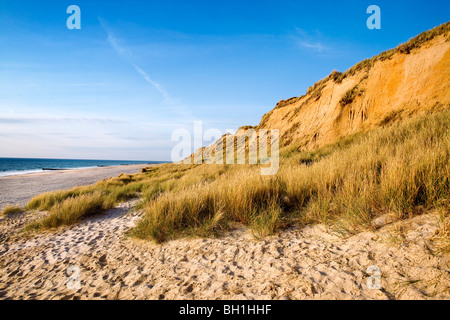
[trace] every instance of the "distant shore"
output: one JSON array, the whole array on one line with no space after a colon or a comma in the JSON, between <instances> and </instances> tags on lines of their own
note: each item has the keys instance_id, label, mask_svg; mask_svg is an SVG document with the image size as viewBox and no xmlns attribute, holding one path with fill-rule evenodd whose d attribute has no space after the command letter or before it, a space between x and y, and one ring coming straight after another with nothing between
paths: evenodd
<instances>
[{"instance_id":1,"label":"distant shore","mask_svg":"<svg viewBox=\"0 0 450 320\"><path fill-rule=\"evenodd\" d=\"M42 193L52 191L72 188L76 186L89 185L106 178L118 176L120 173L129 174L138 173L142 168L151 166L156 164L137 164L135 165L123 165L107 167L97 167L81 169L72 169L32 173L12 176L0 177L0 210L8 204L15 204L23 206L33 197Z\"/></svg>"}]
</instances>

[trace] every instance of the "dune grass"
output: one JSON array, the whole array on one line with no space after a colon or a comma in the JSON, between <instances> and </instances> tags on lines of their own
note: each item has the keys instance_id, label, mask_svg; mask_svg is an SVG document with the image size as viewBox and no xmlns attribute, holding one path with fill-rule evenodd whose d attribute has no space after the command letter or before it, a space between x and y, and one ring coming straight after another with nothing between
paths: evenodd
<instances>
[{"instance_id":1,"label":"dune grass","mask_svg":"<svg viewBox=\"0 0 450 320\"><path fill-rule=\"evenodd\" d=\"M338 142L310 152L302 151L295 145L290 145L280 150L280 170L276 176L261 176L259 166L243 165L198 165L166 164L148 168L135 175L124 175L99 182L95 185L44 194L34 198L27 204L27 209L49 210L49 215L42 220L34 222L27 228L38 230L76 223L85 216L102 212L129 198L140 197L138 208L144 210L144 216L129 233L133 237L161 242L174 238L189 236L212 237L220 234L236 222L249 226L256 238L262 238L292 224L325 223L343 236L374 228L371 221L380 214L393 213L400 219L407 218L429 208L440 208L448 212L450 178L450 109L439 112L418 116L409 120L343 138Z\"/></svg>"},{"instance_id":2,"label":"dune grass","mask_svg":"<svg viewBox=\"0 0 450 320\"><path fill-rule=\"evenodd\" d=\"M357 72L361 70L365 70L368 72L374 66L376 62L391 59L392 56L397 53L406 54L410 54L416 49L418 49L426 43L430 41L439 36L444 35L447 41L450 39L450 22L447 22L430 30L424 32L404 43L393 49L388 50L380 54L369 59L364 60L355 65L345 72L340 74L332 79L337 83L341 83L345 78L352 76Z\"/></svg>"},{"instance_id":3,"label":"dune grass","mask_svg":"<svg viewBox=\"0 0 450 320\"><path fill-rule=\"evenodd\" d=\"M24 211L25 210L16 205L12 205L10 204L5 207L0 214L0 216L4 216L8 217L12 216L16 214L23 213Z\"/></svg>"},{"instance_id":4,"label":"dune grass","mask_svg":"<svg viewBox=\"0 0 450 320\"><path fill-rule=\"evenodd\" d=\"M54 228L65 225L71 225L79 222L82 218L101 213L105 210L111 208L111 203L108 202L106 196L100 192L95 192L91 194L83 194L76 197L69 197L51 208L47 216L40 220L29 223L24 230L41 230Z\"/></svg>"},{"instance_id":5,"label":"dune grass","mask_svg":"<svg viewBox=\"0 0 450 320\"><path fill-rule=\"evenodd\" d=\"M243 166L230 169L227 174L213 181L168 193L150 202L144 208L146 215L131 233L138 238L147 238L160 241L185 234L186 229L191 235L198 227L204 234L204 226L214 220L214 228L210 229L211 234L227 228L227 223L231 221L242 223L249 226L255 235L264 236L272 234L279 228L294 222L328 224L341 234L349 234L373 228L371 222L379 214L395 212L400 220L418 213L418 206L431 207L445 206L449 195L450 159L450 142L448 130L450 123L449 110L437 114L422 116L403 123L348 137L335 144L327 146L313 152L299 152L293 145L281 151L282 162L279 173L272 177L262 177L251 167ZM200 169L196 167L188 176Z\"/></svg>"},{"instance_id":6,"label":"dune grass","mask_svg":"<svg viewBox=\"0 0 450 320\"><path fill-rule=\"evenodd\" d=\"M341 106L345 106L351 104L357 96L362 94L363 92L364 91L360 89L358 85L356 85L356 86L346 92L342 97L339 103L340 103Z\"/></svg>"}]
</instances>

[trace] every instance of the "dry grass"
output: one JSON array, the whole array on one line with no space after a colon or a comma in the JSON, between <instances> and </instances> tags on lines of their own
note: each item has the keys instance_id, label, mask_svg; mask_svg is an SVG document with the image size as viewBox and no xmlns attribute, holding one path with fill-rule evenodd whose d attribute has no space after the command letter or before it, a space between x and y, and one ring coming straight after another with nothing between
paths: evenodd
<instances>
[{"instance_id":1,"label":"dry grass","mask_svg":"<svg viewBox=\"0 0 450 320\"><path fill-rule=\"evenodd\" d=\"M275 108L275 109L279 109L291 104L292 104L300 100L303 97L293 97L291 98L286 100L282 100L278 102Z\"/></svg>"},{"instance_id":2,"label":"dry grass","mask_svg":"<svg viewBox=\"0 0 450 320\"><path fill-rule=\"evenodd\" d=\"M343 234L355 233L370 228L372 219L385 212L396 212L399 218L406 218L416 213L415 208L420 205L428 207L439 206L439 201L449 197L449 156L450 152L448 128L450 124L449 110L438 114L419 117L402 124L348 137L337 143L310 153L298 152L294 145L282 150L282 164L278 175L271 177L262 177L250 166L235 166L220 178L186 188L179 186L179 191L167 193L149 202L144 208L146 216L131 233L135 236L160 241L186 234L187 229L191 235L195 229L203 229L211 220L220 221L210 230L212 234L227 228L226 223L230 221L240 222L251 227L255 235L261 236L272 234L279 227L298 220L308 223L320 222L332 225L335 230ZM203 166L188 171L185 177L192 177L207 168ZM217 212L221 212L221 219L215 219Z\"/></svg>"},{"instance_id":3,"label":"dry grass","mask_svg":"<svg viewBox=\"0 0 450 320\"><path fill-rule=\"evenodd\" d=\"M343 96L340 101L340 105L343 106L345 106L351 104L357 96L362 94L363 91L361 89L360 90L358 85L356 85L356 86L346 92Z\"/></svg>"},{"instance_id":4,"label":"dry grass","mask_svg":"<svg viewBox=\"0 0 450 320\"><path fill-rule=\"evenodd\" d=\"M24 211L21 207L14 205L7 205L2 211L0 215L0 216L4 216L8 217L12 216L16 214L23 213Z\"/></svg>"},{"instance_id":5,"label":"dry grass","mask_svg":"<svg viewBox=\"0 0 450 320\"><path fill-rule=\"evenodd\" d=\"M47 216L40 220L32 222L26 226L25 230L39 230L55 228L61 226L74 224L86 217L104 212L104 210L112 208L108 202L106 197L100 192L95 192L91 194L83 194L77 197L70 197L66 199L61 203L54 206L49 212Z\"/></svg>"},{"instance_id":6,"label":"dry grass","mask_svg":"<svg viewBox=\"0 0 450 320\"><path fill-rule=\"evenodd\" d=\"M436 233L431 239L434 246L433 250L435 254L440 255L446 255L450 254L450 212L449 208L440 208L439 217L439 225L438 223L439 228Z\"/></svg>"},{"instance_id":7,"label":"dry grass","mask_svg":"<svg viewBox=\"0 0 450 320\"><path fill-rule=\"evenodd\" d=\"M450 174L450 139L448 129L450 125L450 109L436 113L419 116L404 122L343 138L339 142L311 152L300 152L297 145L287 146L280 151L280 170L276 176L261 176L259 166L243 165L194 165L168 164L150 168L137 175L124 175L97 183L96 185L41 195L31 200L27 207L49 211L49 216L28 228L43 229L75 223L87 215L98 213L132 197L141 196L139 207L144 211L144 217L130 233L134 237L161 242L178 237L193 236L209 237L218 235L235 222L249 226L257 239L274 233L279 229L294 223L325 223L341 234L346 235L373 228L371 221L379 215L390 211L401 219L416 215L418 206L429 208L443 208L449 196Z\"/></svg>"},{"instance_id":8,"label":"dry grass","mask_svg":"<svg viewBox=\"0 0 450 320\"><path fill-rule=\"evenodd\" d=\"M346 78L353 75L357 72L361 70L369 71L377 61L383 61L391 58L395 53L410 54L414 50L420 48L424 44L439 36L444 34L448 40L450 29L450 21L432 29L422 33L415 37L411 39L407 42L393 49L388 50L380 54L369 59L364 60L354 66L345 72L336 77L333 78L336 83L340 83Z\"/></svg>"}]
</instances>

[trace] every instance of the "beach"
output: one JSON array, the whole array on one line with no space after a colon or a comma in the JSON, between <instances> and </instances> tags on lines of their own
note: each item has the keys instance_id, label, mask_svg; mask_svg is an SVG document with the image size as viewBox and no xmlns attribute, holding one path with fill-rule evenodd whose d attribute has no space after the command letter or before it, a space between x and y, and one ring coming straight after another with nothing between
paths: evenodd
<instances>
[{"instance_id":1,"label":"beach","mask_svg":"<svg viewBox=\"0 0 450 320\"><path fill-rule=\"evenodd\" d=\"M423 209L415 215L399 220L394 212L387 212L373 219L372 226L355 233L341 234L330 224L314 223L289 225L263 237L258 237L250 226L231 220L229 227L218 234L174 237L160 243L131 236L129 232L148 216L148 208L138 209L139 199L132 197L118 203L99 214L88 214L75 223L37 231L23 232L25 226L49 215L48 211L30 210L0 217L0 299L27 300L58 300L62 299L83 300L97 299L204 300L208 299L233 300L297 300L312 299L345 300L450 299L449 255L442 250L448 237L448 224L443 223L446 216L445 209ZM56 171L0 178L0 197L2 204L11 203L23 205L32 197L43 192L91 184L106 178L135 173L148 165L125 166ZM175 184L197 181L191 177L208 177L208 166L193 167L184 181L179 174L180 167L168 164L158 168L157 175L151 173L135 177L123 177L116 180L124 188L147 183L149 190L161 175ZM177 200L176 193L166 192L167 201ZM192 186L188 191L190 196L194 191ZM247 192L241 189L236 195Z\"/></svg>"},{"instance_id":2,"label":"beach","mask_svg":"<svg viewBox=\"0 0 450 320\"><path fill-rule=\"evenodd\" d=\"M391 225L387 224L375 232L366 232L346 238L340 238L322 225L290 228L260 241L254 238L248 228L238 225L230 232L216 239L202 238L172 240L162 244L131 239L125 235L141 216L143 212L131 210L137 201L130 201L102 215L89 218L72 227L61 228L26 239L20 238L0 239L0 299L224 299L333 299L450 299L448 258L439 257L430 251L430 245L439 227L437 214L431 213ZM0 232L4 235L12 234L27 222L38 217L40 212L0 220ZM406 230L401 244L397 245L388 242L398 229ZM378 287L376 281L368 283L371 276L379 277Z\"/></svg>"},{"instance_id":3,"label":"beach","mask_svg":"<svg viewBox=\"0 0 450 320\"><path fill-rule=\"evenodd\" d=\"M271 318L306 315L303 300L450 300L450 20L450 1L418 2L405 1L370 3L310 1L259 2L133 1L108 3L81 1L75 5L63 1L1 1L2 35L0 89L0 300L143 300L150 317L161 313L169 318L196 316L209 318L260 316ZM337 313L337 308L320 309L312 306L314 315ZM342 316L357 312L349 307ZM23 311L15 307L11 314L18 315Z\"/></svg>"},{"instance_id":4,"label":"beach","mask_svg":"<svg viewBox=\"0 0 450 320\"><path fill-rule=\"evenodd\" d=\"M93 184L100 180L118 176L120 173L129 174L138 173L142 168L152 166L148 164L139 164L135 165L129 165L105 167L99 167L80 169L61 170L2 177L0 177L0 210L9 204L13 204L23 206L33 197L42 193L46 192L72 188L78 186Z\"/></svg>"},{"instance_id":5,"label":"beach","mask_svg":"<svg viewBox=\"0 0 450 320\"><path fill-rule=\"evenodd\" d=\"M230 229L215 238L185 237L160 243L130 237L128 233L145 215L144 210L135 210L139 199L131 199L101 214L87 217L75 225L59 227L35 234L22 233L24 225L48 215L45 211L31 211L0 217L0 299L108 299L185 299L189 300L208 299L265 299L269 300L324 299L450 299L449 258L436 251L444 231L439 212L431 210L412 218L398 221L388 214L375 218L373 230L343 237L324 224L294 225L262 239L255 237L250 228L234 222ZM24 204L33 196L42 192L95 183L99 180L125 173L138 173L144 165L125 166L58 171L0 178L2 204L9 202Z\"/></svg>"}]
</instances>

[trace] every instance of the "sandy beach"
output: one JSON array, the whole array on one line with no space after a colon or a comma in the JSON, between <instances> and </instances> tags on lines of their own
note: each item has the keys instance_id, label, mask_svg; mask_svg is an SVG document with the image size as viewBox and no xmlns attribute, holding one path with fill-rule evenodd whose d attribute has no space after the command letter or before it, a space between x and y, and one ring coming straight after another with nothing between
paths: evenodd
<instances>
[{"instance_id":1,"label":"sandy beach","mask_svg":"<svg viewBox=\"0 0 450 320\"><path fill-rule=\"evenodd\" d=\"M42 234L29 239L7 237L27 222L43 213L20 215L13 218L0 220L0 231L4 236L0 241L0 299L284 299L450 299L449 259L434 254L430 248L439 226L437 214L431 213L391 225L387 225L375 232L366 232L344 239L332 234L324 225L291 228L263 240L256 240L248 229L239 226L219 239L184 239L172 241L159 245L126 237L126 231L133 226L142 213L132 209L136 202L127 202L101 216L92 217L71 228L64 228ZM370 276L370 266L376 266L380 272L380 288L368 288L367 281ZM396 230L403 230L401 244L392 244L389 239L396 236ZM74 287L74 280L79 280L78 287Z\"/></svg>"},{"instance_id":2,"label":"sandy beach","mask_svg":"<svg viewBox=\"0 0 450 320\"><path fill-rule=\"evenodd\" d=\"M147 300L144 307L151 318L160 312L167 317L253 317L277 318L306 316L303 300L450 300L450 19L450 1L425 2L381 1L377 4L346 2L293 1L273 2L164 1L130 1L109 5L99 2L26 1L1 1L1 27L0 118L0 303L9 300ZM320 309L315 306L312 314L337 313L337 308ZM349 308L340 315L360 314ZM10 314L18 316L23 311L16 308Z\"/></svg>"},{"instance_id":3,"label":"sandy beach","mask_svg":"<svg viewBox=\"0 0 450 320\"><path fill-rule=\"evenodd\" d=\"M294 226L262 239L256 239L248 227L237 224L217 238L183 238L158 244L129 237L126 233L142 219L145 212L135 209L138 199L125 202L102 214L88 217L74 225L49 230L36 234L22 234L22 229L28 223L43 217L47 212L32 211L0 217L0 299L28 300L91 299L171 299L202 300L206 299L237 300L263 299L267 300L344 299L394 300L399 299L450 299L450 256L438 253L439 237L443 234L439 211L427 211L413 218L397 221L389 213L374 220L375 229L350 236L342 237L325 225ZM122 166L60 171L0 178L0 200L2 205L9 203L25 204L32 196L48 191L95 183L99 180L125 173L129 174L139 172L144 165Z\"/></svg>"},{"instance_id":4,"label":"sandy beach","mask_svg":"<svg viewBox=\"0 0 450 320\"><path fill-rule=\"evenodd\" d=\"M64 227L29 236L21 235L20 231L29 222L44 216L46 212L33 211L0 218L0 299L275 299L450 299L450 262L447 256L437 255L434 249L440 226L438 212L430 212L407 220L391 223L388 214L375 221L378 230L341 238L324 225L298 226L289 228L262 240L255 239L250 230L242 225L235 225L232 230L215 239L179 239L160 244L131 238L126 235L144 213L133 209L139 200L131 200L101 215L92 216L71 227ZM122 173L134 173L140 171L142 165L62 171L0 178L1 202L24 203L31 197L42 192L92 183ZM380 287L368 287L368 282L375 269L379 271Z\"/></svg>"},{"instance_id":5,"label":"sandy beach","mask_svg":"<svg viewBox=\"0 0 450 320\"><path fill-rule=\"evenodd\" d=\"M67 189L77 186L89 185L106 178L118 176L120 173L129 174L138 173L143 167L147 167L152 165L139 164L137 165L129 165L80 169L52 171L4 177L0 177L0 210L9 204L14 204L23 206L33 197L45 192Z\"/></svg>"}]
</instances>

